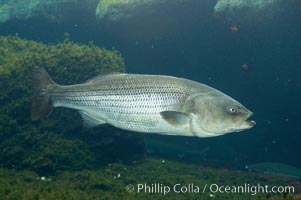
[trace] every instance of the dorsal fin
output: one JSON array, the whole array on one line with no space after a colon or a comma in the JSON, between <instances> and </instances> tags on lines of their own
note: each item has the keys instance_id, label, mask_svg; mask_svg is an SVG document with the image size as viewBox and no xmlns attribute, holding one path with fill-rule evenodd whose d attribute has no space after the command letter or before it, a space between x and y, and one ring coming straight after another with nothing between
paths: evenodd
<instances>
[{"instance_id":1,"label":"dorsal fin","mask_svg":"<svg viewBox=\"0 0 301 200\"><path fill-rule=\"evenodd\" d=\"M111 71L107 71L105 72L100 74L87 80L86 83L92 83L100 80L112 75L117 74L125 74L121 72Z\"/></svg>"}]
</instances>

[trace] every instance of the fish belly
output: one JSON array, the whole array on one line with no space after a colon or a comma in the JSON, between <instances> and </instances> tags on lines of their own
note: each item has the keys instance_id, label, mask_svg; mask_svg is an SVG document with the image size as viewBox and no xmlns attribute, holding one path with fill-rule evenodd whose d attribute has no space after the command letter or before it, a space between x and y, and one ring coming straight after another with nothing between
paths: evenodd
<instances>
[{"instance_id":1,"label":"fish belly","mask_svg":"<svg viewBox=\"0 0 301 200\"><path fill-rule=\"evenodd\" d=\"M161 115L160 112L168 110L172 110L177 111L179 108L179 104L178 100L173 99L169 96L164 98L163 96L155 95L138 95L124 96L120 95L96 96L92 97L87 95L82 97L65 97L59 100L55 100L54 107L66 107L85 112L89 116L100 121L107 123L119 128L131 131L150 133L156 133L170 135L190 135L190 130L188 126L175 126L171 125L164 120Z\"/></svg>"}]
</instances>

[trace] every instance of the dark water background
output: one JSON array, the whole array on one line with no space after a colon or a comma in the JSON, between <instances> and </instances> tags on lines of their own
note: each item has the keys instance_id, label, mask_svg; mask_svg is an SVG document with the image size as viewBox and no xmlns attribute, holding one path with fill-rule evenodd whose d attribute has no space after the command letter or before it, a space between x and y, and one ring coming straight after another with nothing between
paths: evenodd
<instances>
[{"instance_id":1,"label":"dark water background","mask_svg":"<svg viewBox=\"0 0 301 200\"><path fill-rule=\"evenodd\" d=\"M71 40L82 43L93 41L97 45L110 49L113 47L119 51L125 59L127 72L134 73L164 74L183 77L207 84L233 97L254 112L253 119L258 123L253 129L246 131L213 138L189 138L177 137L172 139L178 146L183 141L192 142L202 148L211 147L206 156L206 161L225 166L242 169L245 165L265 161L286 163L301 168L300 150L301 146L301 127L300 123L301 107L300 103L301 89L301 3L294 1L276 10L270 9L262 12L214 15L213 11L214 1L206 0L202 1L193 1L184 5L176 5L165 7L160 5L154 15L142 11L138 16L114 22L104 20L100 22L96 21L94 13L83 13L79 11L75 16L71 15L61 23L54 23L46 22L41 19L20 20L10 21L0 25L0 35L18 35L23 38L44 42L61 42L64 38L64 33L68 31ZM231 25L235 25L239 28L237 32L230 32ZM248 70L243 70L241 65L245 63L249 66ZM164 140L170 136L159 136Z\"/></svg>"}]
</instances>

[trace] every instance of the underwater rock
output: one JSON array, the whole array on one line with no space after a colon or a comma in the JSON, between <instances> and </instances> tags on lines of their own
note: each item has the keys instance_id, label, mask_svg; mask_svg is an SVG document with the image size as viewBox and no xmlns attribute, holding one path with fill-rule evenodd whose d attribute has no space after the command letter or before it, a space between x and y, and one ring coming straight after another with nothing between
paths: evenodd
<instances>
[{"instance_id":1,"label":"underwater rock","mask_svg":"<svg viewBox=\"0 0 301 200\"><path fill-rule=\"evenodd\" d=\"M171 1L167 0L99 0L99 2L96 9L96 17L100 20L106 18L112 21L114 21L131 17L140 12L146 12L154 13L157 9L152 6L156 6L162 4L176 4L186 1L184 0L175 0ZM141 11L141 8L146 8L148 9L143 9L143 11Z\"/></svg>"},{"instance_id":2,"label":"underwater rock","mask_svg":"<svg viewBox=\"0 0 301 200\"><path fill-rule=\"evenodd\" d=\"M215 13L226 11L230 11L236 9L241 9L248 8L256 10L262 9L281 0L219 0L215 6L214 9Z\"/></svg>"},{"instance_id":3,"label":"underwater rock","mask_svg":"<svg viewBox=\"0 0 301 200\"><path fill-rule=\"evenodd\" d=\"M296 179L301 180L301 169L285 164L281 163L263 162L265 163L258 163L250 165L247 165L245 168L250 171L261 172L261 173L270 174Z\"/></svg>"},{"instance_id":4,"label":"underwater rock","mask_svg":"<svg viewBox=\"0 0 301 200\"><path fill-rule=\"evenodd\" d=\"M151 13L156 12L156 8L152 7L153 6L163 4L176 4L180 2L184 2L186 0L176 0L172 1L164 0L84 0L86 1L78 0L10 0L0 0L0 23L2 23L14 19L23 20L31 18L42 18L46 19L50 21L60 22L67 18L74 18L78 16L76 13L80 10L80 11L86 15L91 15L91 13L95 14L97 19L101 20L106 17L112 21L133 16L138 13L147 11ZM142 11L140 9L143 7L148 7Z\"/></svg>"},{"instance_id":5,"label":"underwater rock","mask_svg":"<svg viewBox=\"0 0 301 200\"><path fill-rule=\"evenodd\" d=\"M287 12L287 10L293 10L299 6L300 2L299 0L218 0L213 9L215 16L222 19L227 19L235 23L239 22L243 22L243 25L251 25L255 21L263 21L275 19L275 17L278 17Z\"/></svg>"},{"instance_id":6,"label":"underwater rock","mask_svg":"<svg viewBox=\"0 0 301 200\"><path fill-rule=\"evenodd\" d=\"M64 17L68 16L70 12L75 11L78 7L78 5L81 5L81 10L94 10L97 4L97 0L87 0L83 1L79 0L0 0L0 23L13 19L18 19L22 20L34 17L42 17L47 19L51 21L61 21Z\"/></svg>"},{"instance_id":7,"label":"underwater rock","mask_svg":"<svg viewBox=\"0 0 301 200\"><path fill-rule=\"evenodd\" d=\"M53 173L58 170L71 169L80 169L92 167L94 162L102 162L112 161L110 155L101 154L103 160L95 161L98 156L93 154L96 148L101 150L109 145L113 146L129 138L128 134L119 134L123 136L114 136L114 130L103 129L104 134L100 134L96 131L95 135L86 136L81 130L81 119L78 113L71 110L59 109L44 121L34 122L30 121L31 89L31 72L33 67L38 66L43 66L52 74L54 79L62 84L68 84L81 83L98 74L103 70L124 71L124 62L122 57L115 51L111 51L100 48L92 44L86 45L80 45L65 39L64 43L46 45L41 43L21 39L17 37L0 37L0 88L1 92L0 99L0 147L1 151L0 158L0 166L4 167L20 169L30 169L42 174ZM137 138L130 138L132 147L123 152L129 157L131 150L136 148ZM113 153L117 154L118 149L112 147L105 152L108 153ZM104 137L108 138L109 144L104 142ZM116 156L114 158L120 159L120 157ZM98 140L95 139L97 134Z\"/></svg>"}]
</instances>

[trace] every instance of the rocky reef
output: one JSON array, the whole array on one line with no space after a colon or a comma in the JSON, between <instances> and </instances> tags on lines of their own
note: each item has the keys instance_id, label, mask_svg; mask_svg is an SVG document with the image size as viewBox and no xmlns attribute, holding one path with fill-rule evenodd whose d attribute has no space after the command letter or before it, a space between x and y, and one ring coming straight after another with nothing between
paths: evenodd
<instances>
[{"instance_id":1,"label":"rocky reef","mask_svg":"<svg viewBox=\"0 0 301 200\"><path fill-rule=\"evenodd\" d=\"M209 199L221 199L230 200L239 199L243 200L248 199L254 199L259 200L270 199L287 200L300 199L300 196L287 193L282 194L242 192L228 192L230 193L215 192L214 185L225 186L237 186L247 184L250 186L262 185L277 186L291 185L293 183L275 177L261 176L251 173L245 173L223 169L212 168L208 168L196 165L186 164L159 159L146 159L142 162L134 162L131 164L112 163L99 169L70 172L66 171L53 176L42 176L30 171L18 171L14 170L0 169L0 196L9 199L22 199L26 200L37 199L103 199ZM138 191L138 183L140 188L145 187ZM203 190L206 184L208 189Z\"/></svg>"},{"instance_id":2,"label":"rocky reef","mask_svg":"<svg viewBox=\"0 0 301 200\"><path fill-rule=\"evenodd\" d=\"M239 9L248 8L257 9L262 9L275 3L280 0L219 0L215 6L214 9L215 12L221 12L227 10Z\"/></svg>"},{"instance_id":3,"label":"rocky reef","mask_svg":"<svg viewBox=\"0 0 301 200\"><path fill-rule=\"evenodd\" d=\"M97 0L87 0L83 1L79 0L0 0L0 23L15 19L20 20L24 20L32 18L42 18L46 19L50 21L60 22L64 20L69 17L70 12L73 13L78 10L78 5L82 5L80 7L83 12L88 12L95 8L96 3L97 5Z\"/></svg>"},{"instance_id":4,"label":"rocky reef","mask_svg":"<svg viewBox=\"0 0 301 200\"><path fill-rule=\"evenodd\" d=\"M46 45L41 43L21 39L17 37L0 37L0 88L1 92L0 99L0 147L1 151L0 158L1 167L20 169L26 169L34 171L41 174L52 174L59 170L74 170L91 168L97 165L109 162L114 160L133 159L132 155L143 154L143 140L126 132L120 134L121 131L109 126L102 128L90 130L84 130L81 125L81 119L78 113L73 110L60 108L56 109L52 115L44 121L32 122L30 118L31 94L31 72L33 67L38 66L43 67L50 73L54 80L61 84L68 84L81 83L90 78L103 72L103 70L124 71L124 61L117 51L100 48L92 44L86 45L77 44L67 39L63 42L58 44L50 44ZM116 146L122 147L129 144L130 148L125 151L116 151Z\"/></svg>"},{"instance_id":5,"label":"rocky reef","mask_svg":"<svg viewBox=\"0 0 301 200\"><path fill-rule=\"evenodd\" d=\"M180 4L185 2L185 0L175 0L171 1L165 0L100 0L97 6L96 11L96 16L100 21L104 18L114 21L127 18L137 16L135 15L143 13L147 13L154 16L157 11L160 12L160 9L158 9L158 6L163 5L170 6ZM190 1L192 0L187 0Z\"/></svg>"},{"instance_id":6,"label":"rocky reef","mask_svg":"<svg viewBox=\"0 0 301 200\"><path fill-rule=\"evenodd\" d=\"M139 13L140 13L139 9L144 8L143 12L155 13L157 9L154 7L163 4L168 5L172 5L180 3L186 0L176 0L172 1L164 0L25 0L21 1L9 0L0 0L0 23L12 20L24 20L36 18L42 18L47 21L54 22L60 22L68 20L76 20L71 18L77 18L79 13L85 13L85 16L93 16L100 20L104 18L108 19L112 21L134 16Z\"/></svg>"},{"instance_id":7,"label":"rocky reef","mask_svg":"<svg viewBox=\"0 0 301 200\"><path fill-rule=\"evenodd\" d=\"M97 25L96 19L99 21L117 21L127 19L129 18L134 19L138 16L144 15L150 17L164 17L163 13L167 13L175 7L179 10L186 10L190 5L199 6L203 3L206 4L206 1L192 0L175 0L171 1L167 0L24 0L20 1L12 0L0 0L0 23L8 22L12 20L18 20L20 21L36 19L42 19L45 21L58 23L69 22L80 23L80 22L84 16L86 20L85 23L89 22L93 26ZM276 12L283 12L283 8L290 4L294 5L299 0L218 0L215 5L212 3L212 13L219 15L229 15L234 17L237 13L243 13L247 15L264 13L273 11Z\"/></svg>"}]
</instances>

